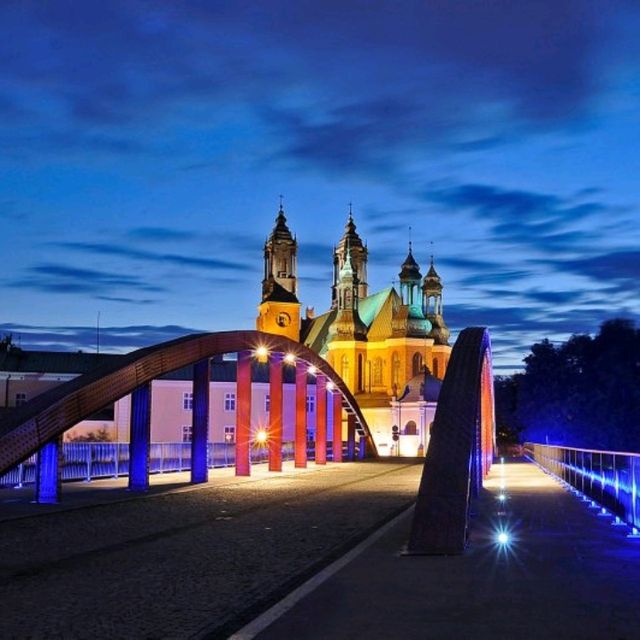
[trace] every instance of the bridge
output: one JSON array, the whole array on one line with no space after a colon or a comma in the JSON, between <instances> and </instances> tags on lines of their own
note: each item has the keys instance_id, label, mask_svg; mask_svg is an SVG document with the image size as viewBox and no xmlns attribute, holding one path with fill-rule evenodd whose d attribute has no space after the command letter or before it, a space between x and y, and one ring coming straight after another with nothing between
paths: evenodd
<instances>
[{"instance_id":1,"label":"bridge","mask_svg":"<svg viewBox=\"0 0 640 640\"><path fill-rule=\"evenodd\" d=\"M491 352L487 330L473 327L462 332L451 355L426 459L378 459L365 421L341 380L318 358L301 350L296 352L296 385L306 385L310 365L326 392L326 417L347 411L347 445L360 432L368 457L325 458L327 441L315 443L321 463L307 464L304 438L296 443L293 461L284 462L270 446L268 464L252 467L242 447L235 468L194 477L194 470L150 487L148 473L139 473L133 462L127 479L66 486L64 501L30 506L30 512L16 510L9 490L0 491L0 582L4 587L0 610L1 637L147 637L250 638L403 637L633 638L640 625L640 596L637 486L640 470L638 456L529 444L526 459L493 463ZM3 470L59 438L59 431L109 398L147 388L132 413L132 436L148 458L148 383L163 372L194 362L195 425L206 412L206 400L196 385L206 386L206 361L212 354L238 350L238 393L250 404L250 366L253 358L267 358L277 386L286 355L298 344L244 331L242 335L204 334L133 353L117 370L103 370L58 388L4 424L0 442L20 443L14 432L30 436L9 456L3 443ZM249 414L239 412L238 426L250 442ZM334 435L333 452L342 452L341 432ZM115 486L119 481L134 489L126 496Z\"/></svg>"}]
</instances>

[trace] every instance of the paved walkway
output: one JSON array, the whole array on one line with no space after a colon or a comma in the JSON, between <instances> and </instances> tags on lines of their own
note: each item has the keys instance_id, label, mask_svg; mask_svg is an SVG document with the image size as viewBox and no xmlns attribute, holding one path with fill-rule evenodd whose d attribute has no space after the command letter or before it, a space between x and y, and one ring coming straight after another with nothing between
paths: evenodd
<instances>
[{"instance_id":1,"label":"paved walkway","mask_svg":"<svg viewBox=\"0 0 640 640\"><path fill-rule=\"evenodd\" d=\"M503 506L497 499L501 482L501 466L495 465L473 519L469 548L464 555L451 557L408 557L400 555L408 538L411 516L406 516L377 541L258 635L259 640L303 639L420 639L475 640L526 639L634 640L640 638L640 540L626 539L626 528L612 527L608 518L602 518L532 464L516 463L503 465L507 499ZM497 530L509 530L513 543L504 549L495 544ZM236 638L249 638L255 635L247 629Z\"/></svg>"},{"instance_id":2,"label":"paved walkway","mask_svg":"<svg viewBox=\"0 0 640 640\"><path fill-rule=\"evenodd\" d=\"M71 510L44 513L38 505L27 505L39 515L9 519L0 523L0 638L49 638L133 639L225 637L337 558L410 504L415 499L422 465L410 460L385 461L333 464L296 471L287 465L283 474L272 474L255 467L252 478L237 478L229 473L213 474L209 484L160 491L155 495L123 500L124 491L117 489L119 500L104 501L109 491L98 492L99 483L75 486L77 502ZM93 505L83 503L93 495L103 501ZM73 490L67 490L67 506L75 501Z\"/></svg>"}]
</instances>

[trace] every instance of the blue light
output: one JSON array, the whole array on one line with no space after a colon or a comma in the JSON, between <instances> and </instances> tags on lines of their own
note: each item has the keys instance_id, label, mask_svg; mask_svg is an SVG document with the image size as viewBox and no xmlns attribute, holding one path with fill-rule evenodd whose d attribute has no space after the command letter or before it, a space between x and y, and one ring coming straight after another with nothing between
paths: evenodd
<instances>
[{"instance_id":1,"label":"blue light","mask_svg":"<svg viewBox=\"0 0 640 640\"><path fill-rule=\"evenodd\" d=\"M510 540L510 538L507 532L502 531L501 533L500 531L497 537L497 541L500 545L504 546L508 544Z\"/></svg>"},{"instance_id":2,"label":"blue light","mask_svg":"<svg viewBox=\"0 0 640 640\"><path fill-rule=\"evenodd\" d=\"M499 501L504 502L506 499L506 495L504 493L500 493L502 494L499 494L498 499Z\"/></svg>"}]
</instances>

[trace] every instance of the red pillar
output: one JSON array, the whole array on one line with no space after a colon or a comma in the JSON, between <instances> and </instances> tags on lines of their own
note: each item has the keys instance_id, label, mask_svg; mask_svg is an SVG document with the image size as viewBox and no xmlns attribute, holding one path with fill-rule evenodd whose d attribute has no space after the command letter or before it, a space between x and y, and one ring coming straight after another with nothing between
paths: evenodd
<instances>
[{"instance_id":1,"label":"red pillar","mask_svg":"<svg viewBox=\"0 0 640 640\"><path fill-rule=\"evenodd\" d=\"M333 415L333 442L332 446L333 450L333 462L342 462L342 398L340 392L334 391L332 395Z\"/></svg>"},{"instance_id":2,"label":"red pillar","mask_svg":"<svg viewBox=\"0 0 640 640\"><path fill-rule=\"evenodd\" d=\"M272 354L270 357L270 369L269 376L270 380L269 425L268 443L269 459L269 471L282 471L282 449L283 427L283 375L282 354Z\"/></svg>"},{"instance_id":3,"label":"red pillar","mask_svg":"<svg viewBox=\"0 0 640 640\"><path fill-rule=\"evenodd\" d=\"M326 380L325 376L318 374L316 378L316 428L315 451L315 463L322 465L326 464L327 422L327 403Z\"/></svg>"},{"instance_id":4,"label":"red pillar","mask_svg":"<svg viewBox=\"0 0 640 640\"><path fill-rule=\"evenodd\" d=\"M250 476L250 433L251 411L251 373L252 355L250 351L243 351L238 353L237 370L237 395L236 418L236 476Z\"/></svg>"},{"instance_id":5,"label":"red pillar","mask_svg":"<svg viewBox=\"0 0 640 640\"><path fill-rule=\"evenodd\" d=\"M306 468L307 464L307 414L306 407L307 385L307 366L305 362L297 359L296 367L295 430L295 446L294 459L296 468Z\"/></svg>"}]
</instances>

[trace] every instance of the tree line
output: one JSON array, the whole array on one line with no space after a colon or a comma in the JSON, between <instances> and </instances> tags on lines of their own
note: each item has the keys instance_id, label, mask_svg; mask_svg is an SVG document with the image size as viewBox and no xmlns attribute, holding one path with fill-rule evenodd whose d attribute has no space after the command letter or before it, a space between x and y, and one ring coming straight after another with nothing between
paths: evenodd
<instances>
[{"instance_id":1,"label":"tree line","mask_svg":"<svg viewBox=\"0 0 640 640\"><path fill-rule=\"evenodd\" d=\"M640 452L640 331L631 320L616 319L602 323L597 335L574 335L566 342L556 345L545 339L531 347L531 352L524 360L526 365L523 373L495 378L496 424L499 444L517 443L526 441L587 448Z\"/></svg>"}]
</instances>

